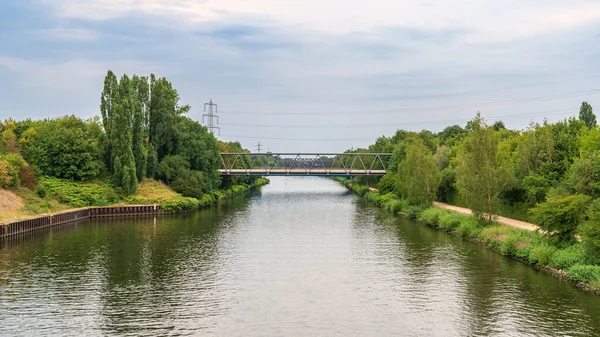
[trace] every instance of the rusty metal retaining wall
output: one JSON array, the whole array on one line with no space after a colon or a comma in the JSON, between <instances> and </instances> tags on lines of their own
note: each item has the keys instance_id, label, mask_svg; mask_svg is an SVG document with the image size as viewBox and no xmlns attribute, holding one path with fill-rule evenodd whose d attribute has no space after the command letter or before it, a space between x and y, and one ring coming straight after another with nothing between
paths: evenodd
<instances>
[{"instance_id":1,"label":"rusty metal retaining wall","mask_svg":"<svg viewBox=\"0 0 600 337\"><path fill-rule=\"evenodd\" d=\"M98 217L125 216L151 214L158 214L163 212L160 205L141 205L139 206L125 206L103 207L92 207L69 212L60 213L52 215L10 223L6 225L0 224L0 237L23 233L38 229L70 222L76 221L81 219Z\"/></svg>"}]
</instances>

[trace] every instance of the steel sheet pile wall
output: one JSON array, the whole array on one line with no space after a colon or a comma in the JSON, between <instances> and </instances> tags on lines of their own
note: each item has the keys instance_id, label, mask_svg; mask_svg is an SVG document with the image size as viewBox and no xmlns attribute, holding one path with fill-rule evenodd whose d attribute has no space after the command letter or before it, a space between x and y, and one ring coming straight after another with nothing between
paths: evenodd
<instances>
[{"instance_id":1,"label":"steel sheet pile wall","mask_svg":"<svg viewBox=\"0 0 600 337\"><path fill-rule=\"evenodd\" d=\"M37 229L71 222L92 217L102 217L136 215L163 213L161 207L157 205L142 205L140 206L127 206L105 207L93 207L41 217L37 218L10 223L6 225L0 225L0 237L23 233Z\"/></svg>"}]
</instances>

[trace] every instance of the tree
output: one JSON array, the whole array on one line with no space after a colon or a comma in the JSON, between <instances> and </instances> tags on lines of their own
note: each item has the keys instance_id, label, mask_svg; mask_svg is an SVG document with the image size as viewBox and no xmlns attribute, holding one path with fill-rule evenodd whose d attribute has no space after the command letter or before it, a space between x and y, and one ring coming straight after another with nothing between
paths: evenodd
<instances>
[{"instance_id":1,"label":"tree","mask_svg":"<svg viewBox=\"0 0 600 337\"><path fill-rule=\"evenodd\" d=\"M206 191L218 188L220 181L218 170L220 166L219 152L215 137L203 126L197 122L182 116L176 117L177 125L177 138L174 153L182 156L190 163L190 169L204 172L203 183Z\"/></svg>"},{"instance_id":2,"label":"tree","mask_svg":"<svg viewBox=\"0 0 600 337\"><path fill-rule=\"evenodd\" d=\"M498 140L495 136L493 129L487 126L481 116L477 114L476 118L469 123L472 130L464 140L462 146L462 150L459 156L459 164L456 170L457 187L459 192L466 204L480 219L490 221L497 212L500 204L500 197L503 192L513 180L513 172L510 162L503 151L499 151Z\"/></svg>"},{"instance_id":3,"label":"tree","mask_svg":"<svg viewBox=\"0 0 600 337\"><path fill-rule=\"evenodd\" d=\"M587 220L581 224L579 228L579 232L582 236L583 241L586 245L588 247L588 251L597 253L592 255L600 255L600 199L594 199L591 203L588 209L587 214Z\"/></svg>"},{"instance_id":4,"label":"tree","mask_svg":"<svg viewBox=\"0 0 600 337\"><path fill-rule=\"evenodd\" d=\"M86 122L74 116L66 116L51 120L47 120L40 123L24 132L20 141L23 146L23 153L28 162L34 165L41 174L61 178L76 180L85 180L94 178L100 174L103 168L102 153L98 140L102 131L99 125L91 121Z\"/></svg>"},{"instance_id":5,"label":"tree","mask_svg":"<svg viewBox=\"0 0 600 337\"><path fill-rule=\"evenodd\" d=\"M180 177L184 175L190 168L190 164L183 156L179 155L171 155L163 158L158 168L158 177L164 181L168 184L176 180Z\"/></svg>"},{"instance_id":6,"label":"tree","mask_svg":"<svg viewBox=\"0 0 600 337\"><path fill-rule=\"evenodd\" d=\"M437 168L436 160L430 150L421 139L415 139L413 143L406 147L406 159L401 165L399 180L399 189L410 203L427 205L432 203L435 199L438 187L441 181L441 175Z\"/></svg>"},{"instance_id":7,"label":"tree","mask_svg":"<svg viewBox=\"0 0 600 337\"><path fill-rule=\"evenodd\" d=\"M591 199L588 195L572 195L566 196L556 195L548 197L547 201L538 205L530 210L531 216L531 220L541 228L546 231L552 236L556 237L560 240L566 242L573 241L575 232L577 228L585 218L585 213Z\"/></svg>"},{"instance_id":8,"label":"tree","mask_svg":"<svg viewBox=\"0 0 600 337\"><path fill-rule=\"evenodd\" d=\"M147 159L148 153L146 149L144 140L146 132L145 132L144 127L148 106L148 99L149 89L147 79L144 77L139 77L135 74L131 81L131 88L133 96L131 100L133 106L132 139L132 149L135 161L136 175L139 181L146 177L147 163Z\"/></svg>"},{"instance_id":9,"label":"tree","mask_svg":"<svg viewBox=\"0 0 600 337\"><path fill-rule=\"evenodd\" d=\"M590 104L584 101L581 106L579 114L579 120L583 121L588 128L591 129L597 125L596 117Z\"/></svg>"},{"instance_id":10,"label":"tree","mask_svg":"<svg viewBox=\"0 0 600 337\"><path fill-rule=\"evenodd\" d=\"M109 70L104 81L104 87L101 96L101 102L100 109L104 128L107 140L106 144L105 142L106 164L112 170L114 159L112 153L112 127L114 123L113 120L115 111L115 107L118 102L118 96L119 86L117 78L113 72Z\"/></svg>"},{"instance_id":11,"label":"tree","mask_svg":"<svg viewBox=\"0 0 600 337\"><path fill-rule=\"evenodd\" d=\"M123 75L119 83L117 102L114 107L112 124L110 128L112 136L110 139L112 144L113 170L114 179L117 185L124 188L125 193L130 194L136 193L137 185L136 165L132 147L132 128L133 110L136 104L133 99L130 80L127 75Z\"/></svg>"}]
</instances>

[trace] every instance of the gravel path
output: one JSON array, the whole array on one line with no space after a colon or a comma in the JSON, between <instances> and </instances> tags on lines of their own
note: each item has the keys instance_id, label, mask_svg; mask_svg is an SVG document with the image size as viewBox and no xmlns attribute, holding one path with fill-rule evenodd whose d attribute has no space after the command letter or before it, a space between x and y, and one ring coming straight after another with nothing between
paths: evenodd
<instances>
[{"instance_id":1,"label":"gravel path","mask_svg":"<svg viewBox=\"0 0 600 337\"><path fill-rule=\"evenodd\" d=\"M500 216L498 216L496 222L505 225L515 228L531 231L535 231L539 228L537 225L530 223ZM433 205L439 208L451 210L460 213L469 215L473 214L471 210L466 208L460 207L438 202L433 202Z\"/></svg>"}]
</instances>

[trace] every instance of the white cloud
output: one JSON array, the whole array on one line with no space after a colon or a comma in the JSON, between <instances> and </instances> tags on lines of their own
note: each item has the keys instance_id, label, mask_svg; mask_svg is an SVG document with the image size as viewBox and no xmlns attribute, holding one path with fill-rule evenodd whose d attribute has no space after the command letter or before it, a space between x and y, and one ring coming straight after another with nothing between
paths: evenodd
<instances>
[{"instance_id":1,"label":"white cloud","mask_svg":"<svg viewBox=\"0 0 600 337\"><path fill-rule=\"evenodd\" d=\"M394 26L424 29L440 29L457 28L473 32L463 40L470 43L507 41L579 26L600 21L600 2L588 0L561 1L557 0L535 1L507 0L445 0L433 1L397 0L371 0L367 2L355 0L304 0L300 1L246 0L220 0L216 1L178 0L38 0L54 7L60 16L102 20L123 16L133 13L142 13L175 19L180 23L208 22L252 16L266 19L271 23L314 30L331 34L343 34L351 32L368 32L383 26Z\"/></svg>"},{"instance_id":2,"label":"white cloud","mask_svg":"<svg viewBox=\"0 0 600 337\"><path fill-rule=\"evenodd\" d=\"M99 37L99 33L90 30L84 29L53 28L48 29L42 29L35 32L36 35L42 38L47 39L55 40L72 41L77 41L82 42L95 40Z\"/></svg>"}]
</instances>

